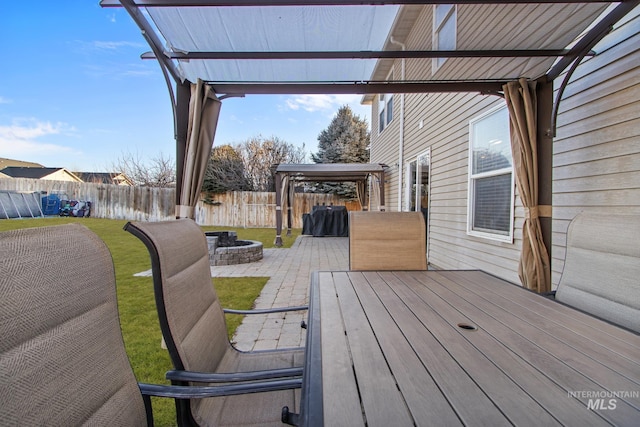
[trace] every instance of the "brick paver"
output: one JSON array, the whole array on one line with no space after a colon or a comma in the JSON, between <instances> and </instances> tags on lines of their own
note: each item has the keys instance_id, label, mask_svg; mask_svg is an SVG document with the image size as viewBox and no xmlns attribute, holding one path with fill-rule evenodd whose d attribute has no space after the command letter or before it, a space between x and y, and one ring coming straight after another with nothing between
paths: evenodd
<instances>
[{"instance_id":1,"label":"brick paver","mask_svg":"<svg viewBox=\"0 0 640 427\"><path fill-rule=\"evenodd\" d=\"M299 236L290 248L264 249L262 260L253 263L223 266L212 266L211 271L213 277L237 277L254 276L271 277L256 300L255 308L266 308L304 305L308 304L308 297L311 272L319 270L348 270L348 238L340 237L323 237ZM237 348L244 351L296 347L304 345L306 331L300 327L300 322L307 317L305 311L262 315L254 315L246 316L236 332L233 341Z\"/></svg>"}]
</instances>

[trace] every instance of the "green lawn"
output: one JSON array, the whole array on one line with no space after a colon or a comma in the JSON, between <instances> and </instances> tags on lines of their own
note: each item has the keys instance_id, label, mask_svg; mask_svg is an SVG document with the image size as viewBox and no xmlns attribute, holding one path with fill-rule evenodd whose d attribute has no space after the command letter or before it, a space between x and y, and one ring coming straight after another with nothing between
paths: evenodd
<instances>
[{"instance_id":1,"label":"green lawn","mask_svg":"<svg viewBox=\"0 0 640 427\"><path fill-rule=\"evenodd\" d=\"M154 383L168 383L164 378L164 373L172 367L167 351L160 347L161 337L153 294L152 281L151 277L133 277L135 273L150 269L150 261L147 248L135 237L122 229L126 221L86 218L53 217L49 218L0 220L0 231L31 227L37 227L74 222L81 222L102 238L110 249L114 262L116 276L120 319L125 343L130 360L138 381ZM216 278L214 282L222 304L225 308L250 309L268 278ZM239 239L261 241L265 247L273 247L275 236L275 229L238 229L226 227L202 227L206 230L233 230L237 232ZM172 399L154 399L153 406L156 426L175 426L175 409ZM242 320L242 316L227 315L228 331L230 337ZM293 230L293 237L283 237L284 247L290 247L301 230Z\"/></svg>"}]
</instances>

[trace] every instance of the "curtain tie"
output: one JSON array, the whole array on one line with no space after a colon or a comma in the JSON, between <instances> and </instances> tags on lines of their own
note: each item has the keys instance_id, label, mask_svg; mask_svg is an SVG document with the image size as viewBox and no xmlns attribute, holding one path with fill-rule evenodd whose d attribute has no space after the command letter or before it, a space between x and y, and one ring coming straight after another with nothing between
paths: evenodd
<instances>
[{"instance_id":1,"label":"curtain tie","mask_svg":"<svg viewBox=\"0 0 640 427\"><path fill-rule=\"evenodd\" d=\"M194 207L187 205L176 205L176 218L190 218L194 219L195 217L195 211Z\"/></svg>"},{"instance_id":2,"label":"curtain tie","mask_svg":"<svg viewBox=\"0 0 640 427\"><path fill-rule=\"evenodd\" d=\"M537 205L530 207L524 207L524 218L528 220L535 219L541 217L552 217L552 205Z\"/></svg>"}]
</instances>

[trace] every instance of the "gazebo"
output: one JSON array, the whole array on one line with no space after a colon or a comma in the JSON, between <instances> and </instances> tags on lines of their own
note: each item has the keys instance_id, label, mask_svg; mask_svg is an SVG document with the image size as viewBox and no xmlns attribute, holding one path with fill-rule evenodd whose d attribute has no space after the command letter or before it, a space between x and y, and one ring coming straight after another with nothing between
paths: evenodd
<instances>
[{"instance_id":1,"label":"gazebo","mask_svg":"<svg viewBox=\"0 0 640 427\"><path fill-rule=\"evenodd\" d=\"M562 2L547 0L254 0L99 0L102 7L124 7L152 49L141 58L157 60L166 80L174 112L177 166L176 217L194 217L223 99L254 94L317 94L474 93L504 97L510 111L513 137L523 157L516 160L515 170L520 194L527 194L523 201L527 217L523 226L522 264L536 260L536 267L529 272L527 282L536 281L540 290L549 290L550 272L539 259L548 259L552 230L552 145L559 105L565 88L578 65L620 20L640 4L640 0L567 0ZM408 29L427 5L468 5L478 11L467 25L467 44L450 49L445 40L417 50L405 49L406 32L389 37L390 28ZM386 80L395 60L410 60L430 64L433 58L453 60L456 66L434 74L431 65L419 67L418 75L409 81L403 73ZM525 31L527 36L514 47L508 33ZM507 8L513 18L505 22L503 13Z\"/></svg>"},{"instance_id":2,"label":"gazebo","mask_svg":"<svg viewBox=\"0 0 640 427\"><path fill-rule=\"evenodd\" d=\"M385 211L384 190L384 176L387 165L369 163L365 164L355 163L346 164L340 163L333 164L279 164L276 168L275 180L276 192L276 246L282 246L281 234L282 230L282 212L283 206L287 206L287 235L291 235L292 221L292 209L294 197L294 187L296 182L355 182L359 200L364 211L368 207L368 188L367 184L370 177L373 177L372 190L379 194L378 201L378 210Z\"/></svg>"}]
</instances>

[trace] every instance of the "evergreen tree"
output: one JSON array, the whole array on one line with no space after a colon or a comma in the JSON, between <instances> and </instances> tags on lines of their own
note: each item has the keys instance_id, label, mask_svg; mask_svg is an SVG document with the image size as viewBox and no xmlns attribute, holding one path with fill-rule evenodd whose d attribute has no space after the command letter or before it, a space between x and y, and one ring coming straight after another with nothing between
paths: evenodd
<instances>
[{"instance_id":1,"label":"evergreen tree","mask_svg":"<svg viewBox=\"0 0 640 427\"><path fill-rule=\"evenodd\" d=\"M338 111L327 128L321 132L318 138L318 152L310 156L315 163L369 163L369 154L370 134L367 121L354 114L348 105L344 105ZM316 184L314 191L318 192L335 194L348 199L356 198L355 183L334 183L328 182Z\"/></svg>"}]
</instances>

